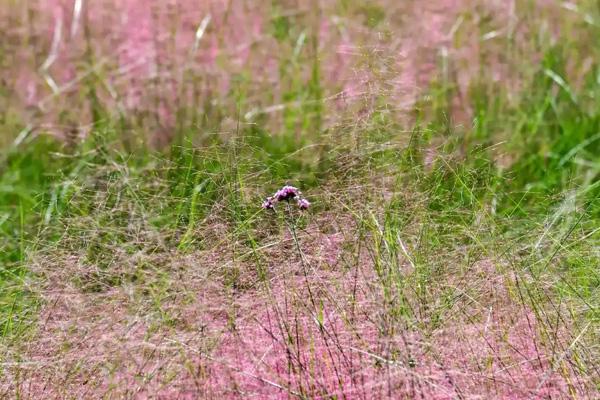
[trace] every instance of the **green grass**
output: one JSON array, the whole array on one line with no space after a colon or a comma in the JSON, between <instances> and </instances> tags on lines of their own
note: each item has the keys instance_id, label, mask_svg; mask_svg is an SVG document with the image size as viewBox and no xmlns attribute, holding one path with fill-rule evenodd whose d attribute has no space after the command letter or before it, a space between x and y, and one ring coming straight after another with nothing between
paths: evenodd
<instances>
[{"instance_id":1,"label":"green grass","mask_svg":"<svg viewBox=\"0 0 600 400\"><path fill-rule=\"evenodd\" d=\"M2 287L0 298L1 331L4 337L16 330L18 332L23 328L21 314L27 314L35 300L31 298L26 288L28 252L36 246L36 234L44 227L44 213L52 188L63 183L61 169L66 163L52 154L60 148L59 144L47 138L41 137L21 144L18 148L8 149L1 168L2 172L0 180L0 242L2 250L0 254L0 283Z\"/></svg>"}]
</instances>

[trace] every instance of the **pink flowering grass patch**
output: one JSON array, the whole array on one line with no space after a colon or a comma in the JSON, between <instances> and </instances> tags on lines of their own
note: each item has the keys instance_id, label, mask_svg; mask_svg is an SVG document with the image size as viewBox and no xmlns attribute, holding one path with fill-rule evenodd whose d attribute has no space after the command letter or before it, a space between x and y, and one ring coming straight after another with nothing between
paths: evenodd
<instances>
[{"instance_id":1,"label":"pink flowering grass patch","mask_svg":"<svg viewBox=\"0 0 600 400\"><path fill-rule=\"evenodd\" d=\"M471 164L469 140L437 125L409 132L399 128L413 117L406 114L433 80L444 92L443 117L472 122L468 104L462 102L476 80L513 84L520 79L500 40L514 34L517 55L536 32L528 19L537 4L549 19L556 3L442 0L425 4L414 1L279 3L110 0L90 1L49 0L0 5L0 31L8 33L1 46L20 61L0 73L10 77L11 113L20 114L59 135L75 130L77 140L93 127L79 125L105 122L105 113L122 116L123 135L137 129L168 145L178 126L191 121L195 131L220 135L217 147L185 149L171 159L148 161L91 151L55 174L65 179L27 199L41 208L38 240L16 239L15 256L28 267L22 283L39 301L26 336L0 351L0 398L155 398L536 399L599 398L595 322L587 319L595 302L563 295L558 281L568 276L562 253L546 258L547 242L574 253L576 248L559 237L575 231L566 210L550 220L526 219L505 235L505 219L518 219L516 205L509 217L499 216L503 171L480 172L489 165ZM276 169L291 159L319 156L319 168L291 170L294 179L307 183L306 199L296 186L284 186L259 204L269 185L288 177ZM307 147L297 151L268 135L283 131ZM593 294L595 281L582 279L582 288ZM254 145L252 134L266 127L266 134ZM532 246L545 264L540 276L530 271L541 266ZM557 21L550 34L559 35L565 21ZM532 225L544 231L533 241ZM310 116L323 112L323 126ZM17 207L9 195L7 210ZM13 190L10 178L2 190ZM35 52L23 51L25 41ZM318 137L313 143L302 135Z\"/></svg>"},{"instance_id":2,"label":"pink flowering grass patch","mask_svg":"<svg viewBox=\"0 0 600 400\"><path fill-rule=\"evenodd\" d=\"M430 284L432 299L430 303L418 303L409 286L397 293L413 305L414 315L399 312L386 296L384 283L374 269L367 252L359 252L355 263L345 264L357 245L342 233L319 235L314 225L299 234L300 245L306 254L304 263L292 246L282 244L264 250L269 260L267 281L259 279L251 264L245 266L219 250L182 256L145 255L147 263L163 265L158 271L147 270L144 286L124 284L103 293L82 292L72 278L86 273L86 267L73 258L57 258L38 266L48 277L47 288L43 290L44 302L36 338L22 349L21 362L10 367L1 380L5 393L19 392L23 398L101 397L162 398L257 398L280 399L293 397L366 399L395 398L453 399L458 397L511 399L532 398L567 398L594 394L591 382L578 371L568 347L573 341L564 324L549 338L534 311L513 292L514 284L492 260L483 260L461 274L454 268L438 276L439 283ZM228 277L236 264L244 276L245 284L230 285ZM459 294L452 307L442 308L447 286ZM405 281L412 282L420 271L403 267ZM433 315L441 306L445 322L436 324ZM319 262L328 251L336 254L333 262ZM292 240L288 233L282 240ZM342 251L343 243L351 246Z\"/></svg>"},{"instance_id":3,"label":"pink flowering grass patch","mask_svg":"<svg viewBox=\"0 0 600 400\"><path fill-rule=\"evenodd\" d=\"M378 1L366 6L351 2L344 8L331 1L319 2L317 7L300 2L278 5L266 2L260 5L245 1L113 1L49 0L11 3L0 6L5 17L0 24L0 31L8 38L3 44L3 53L15 61L0 72L13 99L11 106L26 122L52 124L51 132L64 136L65 126L83 128L96 119L116 116L127 119L133 126L148 125L152 134L167 135L166 142L174 135L173 131L197 119L199 113L207 115L216 129L227 127L225 120L236 112L240 98L246 99L242 110L250 123L256 115L267 116L273 128L295 112L313 113L311 102L319 102L327 127L348 116L370 115L382 100L390 110L405 116L433 80L437 80L441 56L447 54L465 62L457 72L466 86L476 74L474 62L481 50L478 42L458 41L451 35L474 30L481 16L490 15L500 26L513 18L497 11L498 5L471 1L442 1L431 3ZM318 71L319 82L312 82L315 67Z\"/></svg>"},{"instance_id":4,"label":"pink flowering grass patch","mask_svg":"<svg viewBox=\"0 0 600 400\"><path fill-rule=\"evenodd\" d=\"M594 360L582 361L591 342L589 334L565 307L555 304L544 277L539 283L500 256L483 258L480 244L464 244L462 236L444 236L435 229L455 229L453 225L436 226L430 221L438 216L422 205L425 194L411 192L412 186L399 188L385 176L376 179L369 176L368 185L330 183L330 191L311 189L303 192L326 211L311 209L300 212L293 203L301 195L296 187L286 187L275 194L282 202L291 201L291 208L278 203L277 213L261 210L255 200L262 191L250 196L246 207L257 217L256 224L243 233L255 242L235 239L240 229L219 202L203 222L189 231L204 240L184 250L170 247L148 222L149 216L124 199L132 195L122 190L121 202L78 216L65 216L61 222L78 235L62 236L59 242L31 256L31 287L40 299L40 312L27 339L5 356L7 366L0 375L0 394L7 397L36 398L288 398L293 397L367 399L398 398L413 399L491 398L496 399L597 397L593 372L584 368ZM100 204L108 204L107 198L94 179L93 194ZM125 219L109 219L116 214L124 215ZM406 214L413 218L400 226ZM110 233L123 232L118 240ZM418 250L421 241L431 241ZM391 208L402 199L402 207ZM424 226L433 233L423 235ZM109 224L94 225L99 220Z\"/></svg>"},{"instance_id":5,"label":"pink flowering grass patch","mask_svg":"<svg viewBox=\"0 0 600 400\"><path fill-rule=\"evenodd\" d=\"M514 304L509 309L491 309L485 320L478 322L465 322L459 325L452 325L435 333L435 338L432 344L432 352L443 358L444 366L449 377L457 388L471 396L488 396L493 393L495 398L517 399L526 398L571 398L576 392L580 397L590 393L590 382L582 379L568 361L556 359L552 354L552 345L545 343L540 334L540 327L535 316L531 311Z\"/></svg>"}]
</instances>

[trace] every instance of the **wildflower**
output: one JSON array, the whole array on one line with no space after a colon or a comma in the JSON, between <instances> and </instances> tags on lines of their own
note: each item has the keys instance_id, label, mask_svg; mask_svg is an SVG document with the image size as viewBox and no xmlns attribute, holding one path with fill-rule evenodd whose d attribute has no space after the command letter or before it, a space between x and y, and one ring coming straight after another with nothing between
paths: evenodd
<instances>
[{"instance_id":1,"label":"wildflower","mask_svg":"<svg viewBox=\"0 0 600 400\"><path fill-rule=\"evenodd\" d=\"M310 203L307 199L303 198L302 198L297 201L297 203L298 205L301 210L305 210L309 208L310 204Z\"/></svg>"},{"instance_id":2,"label":"wildflower","mask_svg":"<svg viewBox=\"0 0 600 400\"><path fill-rule=\"evenodd\" d=\"M265 209L274 209L274 202L272 197L268 197L262 204L262 208Z\"/></svg>"},{"instance_id":3,"label":"wildflower","mask_svg":"<svg viewBox=\"0 0 600 400\"><path fill-rule=\"evenodd\" d=\"M289 200L300 196L300 193L298 189L292 186L287 186L287 185L283 187L283 188L276 192L276 194L272 197L276 197L277 201Z\"/></svg>"},{"instance_id":4,"label":"wildflower","mask_svg":"<svg viewBox=\"0 0 600 400\"><path fill-rule=\"evenodd\" d=\"M303 198L301 192L297 188L292 186L286 185L277 191L273 196L266 198L262 204L262 209L274 209L276 203L282 201L288 201L295 199L299 208L303 210L309 209L310 203L307 199Z\"/></svg>"}]
</instances>

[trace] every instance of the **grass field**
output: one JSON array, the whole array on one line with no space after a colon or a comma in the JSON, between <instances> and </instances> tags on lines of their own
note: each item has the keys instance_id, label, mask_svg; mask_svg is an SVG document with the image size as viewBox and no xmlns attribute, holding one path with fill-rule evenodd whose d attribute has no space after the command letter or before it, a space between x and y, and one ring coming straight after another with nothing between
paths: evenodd
<instances>
[{"instance_id":1,"label":"grass field","mask_svg":"<svg viewBox=\"0 0 600 400\"><path fill-rule=\"evenodd\" d=\"M277 1L7 0L0 5L0 303L0 399L195 399L199 398L406 399L599 399L600 390L600 5L597 1L521 0L356 1L350 0ZM307 211L281 200L272 211L260 205L284 185L295 185L310 203Z\"/></svg>"}]
</instances>

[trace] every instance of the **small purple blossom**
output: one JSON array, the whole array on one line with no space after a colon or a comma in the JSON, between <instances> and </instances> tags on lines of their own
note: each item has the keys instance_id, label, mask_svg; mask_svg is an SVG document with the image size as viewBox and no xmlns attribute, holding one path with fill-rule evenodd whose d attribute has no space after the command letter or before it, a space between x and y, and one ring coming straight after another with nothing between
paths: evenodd
<instances>
[{"instance_id":1,"label":"small purple blossom","mask_svg":"<svg viewBox=\"0 0 600 400\"><path fill-rule=\"evenodd\" d=\"M275 203L282 201L288 201L295 199L299 208L302 210L308 209L310 205L310 202L302 196L301 192L295 187L287 185L276 192L273 196L266 198L262 204L262 208L271 210L275 208Z\"/></svg>"},{"instance_id":2,"label":"small purple blossom","mask_svg":"<svg viewBox=\"0 0 600 400\"><path fill-rule=\"evenodd\" d=\"M297 203L298 205L301 210L305 210L309 208L310 204L310 203L307 199L303 198L302 198L297 201Z\"/></svg>"},{"instance_id":3,"label":"small purple blossom","mask_svg":"<svg viewBox=\"0 0 600 400\"><path fill-rule=\"evenodd\" d=\"M262 203L262 208L265 209L274 209L274 205L273 198L269 197Z\"/></svg>"},{"instance_id":4,"label":"small purple blossom","mask_svg":"<svg viewBox=\"0 0 600 400\"><path fill-rule=\"evenodd\" d=\"M292 186L288 186L286 185L278 191L277 191L273 197L277 199L277 201L289 200L300 196L300 191L296 188Z\"/></svg>"}]
</instances>

